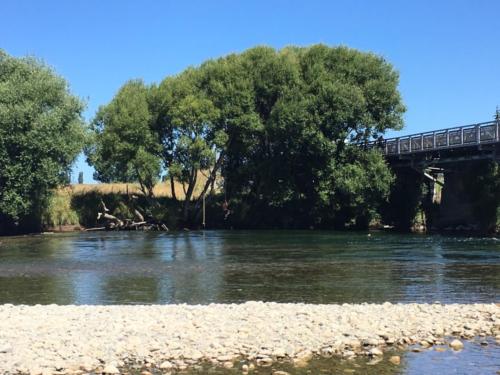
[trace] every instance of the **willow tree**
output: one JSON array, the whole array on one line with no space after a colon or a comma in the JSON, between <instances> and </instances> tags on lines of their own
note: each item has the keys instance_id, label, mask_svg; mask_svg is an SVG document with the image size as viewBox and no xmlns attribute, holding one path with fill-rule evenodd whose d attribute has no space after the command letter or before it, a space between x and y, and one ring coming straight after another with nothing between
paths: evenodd
<instances>
[{"instance_id":1,"label":"willow tree","mask_svg":"<svg viewBox=\"0 0 500 375\"><path fill-rule=\"evenodd\" d=\"M52 189L64 182L76 157L82 150L85 131L81 115L84 106L80 99L70 94L67 82L45 64L32 58L13 58L0 49L0 232L14 229L35 230L40 224L41 208L46 204Z\"/></svg>"}]
</instances>

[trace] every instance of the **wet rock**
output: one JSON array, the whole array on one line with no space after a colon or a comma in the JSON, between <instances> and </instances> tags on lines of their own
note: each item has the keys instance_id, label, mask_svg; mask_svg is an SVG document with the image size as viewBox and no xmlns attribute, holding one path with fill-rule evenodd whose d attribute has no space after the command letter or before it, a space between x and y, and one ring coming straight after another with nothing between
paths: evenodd
<instances>
[{"instance_id":1,"label":"wet rock","mask_svg":"<svg viewBox=\"0 0 500 375\"><path fill-rule=\"evenodd\" d=\"M463 349L464 345L463 344L460 340L456 339L455 339L448 345L454 350L459 350Z\"/></svg>"},{"instance_id":2,"label":"wet rock","mask_svg":"<svg viewBox=\"0 0 500 375\"><path fill-rule=\"evenodd\" d=\"M400 365L401 360L400 357L401 356L394 355L396 356L391 356L389 360L392 364L396 365Z\"/></svg>"},{"instance_id":3,"label":"wet rock","mask_svg":"<svg viewBox=\"0 0 500 375\"><path fill-rule=\"evenodd\" d=\"M265 357L257 359L257 365L263 367L267 367L271 366L273 362L272 358L268 357Z\"/></svg>"},{"instance_id":4,"label":"wet rock","mask_svg":"<svg viewBox=\"0 0 500 375\"><path fill-rule=\"evenodd\" d=\"M383 356L383 351L378 348L373 348L369 351L369 355L372 356Z\"/></svg>"}]
</instances>

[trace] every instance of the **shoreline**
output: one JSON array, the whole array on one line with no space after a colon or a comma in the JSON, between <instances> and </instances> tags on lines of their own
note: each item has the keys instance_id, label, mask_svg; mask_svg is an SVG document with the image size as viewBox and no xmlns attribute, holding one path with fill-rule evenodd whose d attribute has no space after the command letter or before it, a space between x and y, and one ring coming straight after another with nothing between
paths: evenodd
<instances>
[{"instance_id":1,"label":"shoreline","mask_svg":"<svg viewBox=\"0 0 500 375\"><path fill-rule=\"evenodd\" d=\"M446 344L460 351L460 340L478 336L493 337L500 343L500 304L354 304L332 305L247 302L242 304L176 305L66 305L0 305L0 373L50 374L56 371L61 374L81 374L90 372L116 373L133 363L145 364L145 368L167 371L183 370L195 365L204 364L231 368L237 360L245 362L243 370L251 370L252 366L269 366L277 361L288 361L299 367L306 366L309 360L316 356L327 357L352 358L359 356L382 357L386 351L403 350L414 343L423 348Z\"/></svg>"}]
</instances>

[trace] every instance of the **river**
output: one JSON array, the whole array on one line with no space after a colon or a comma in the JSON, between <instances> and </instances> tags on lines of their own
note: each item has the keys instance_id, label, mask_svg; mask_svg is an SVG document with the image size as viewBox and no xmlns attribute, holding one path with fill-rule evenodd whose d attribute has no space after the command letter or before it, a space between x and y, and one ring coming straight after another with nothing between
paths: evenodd
<instances>
[{"instance_id":1,"label":"river","mask_svg":"<svg viewBox=\"0 0 500 375\"><path fill-rule=\"evenodd\" d=\"M475 238L454 236L377 233L298 231L207 231L202 232L158 233L127 232L79 233L0 238L0 304L178 304L237 303L252 300L283 302L331 303L434 302L449 303L500 302L500 241L494 238ZM496 365L500 371L500 350L494 342L486 350L473 343L458 357L450 352L406 353L404 360L405 366L396 372L388 367L375 366L374 373L395 373L414 374L439 362L436 358L457 366L459 372L468 364L478 362L474 373L489 373ZM320 361L313 365L320 367L325 363ZM334 367L340 369L343 365L337 363Z\"/></svg>"}]
</instances>

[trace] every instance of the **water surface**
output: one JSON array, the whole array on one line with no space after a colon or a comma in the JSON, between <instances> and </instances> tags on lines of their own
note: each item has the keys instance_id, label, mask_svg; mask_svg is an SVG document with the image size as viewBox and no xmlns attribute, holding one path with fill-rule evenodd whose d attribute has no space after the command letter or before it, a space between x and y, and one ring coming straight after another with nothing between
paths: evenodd
<instances>
[{"instance_id":1,"label":"water surface","mask_svg":"<svg viewBox=\"0 0 500 375\"><path fill-rule=\"evenodd\" d=\"M182 303L197 304L242 302L252 300L317 303L406 302L498 302L500 293L500 241L493 238L478 238L372 233L297 231L207 231L203 232L165 233L121 232L60 234L24 237L0 238L0 303L31 304L149 304Z\"/></svg>"}]
</instances>

